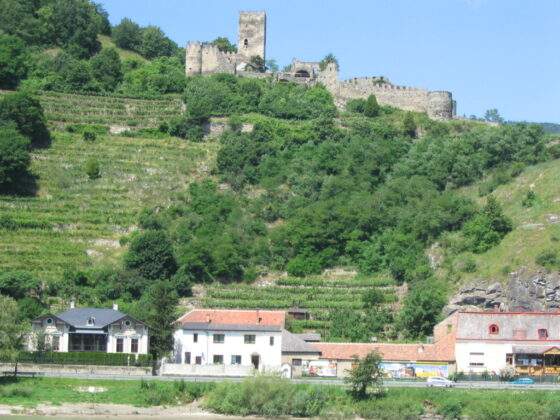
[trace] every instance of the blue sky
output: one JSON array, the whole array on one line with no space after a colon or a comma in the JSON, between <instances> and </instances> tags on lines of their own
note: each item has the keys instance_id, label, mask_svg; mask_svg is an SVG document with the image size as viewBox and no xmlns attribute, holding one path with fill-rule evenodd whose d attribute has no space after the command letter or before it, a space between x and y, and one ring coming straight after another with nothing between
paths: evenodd
<instances>
[{"instance_id":1,"label":"blue sky","mask_svg":"<svg viewBox=\"0 0 560 420\"><path fill-rule=\"evenodd\" d=\"M109 13L112 24L118 23L125 16L143 25L153 24L159 26L182 47L189 40L211 40L218 36L226 36L236 43L238 10L266 10L268 19L267 58L274 58L282 67L296 57L306 60L318 60L331 51L339 60L342 78L383 75L396 84L452 91L458 103L458 114L482 115L487 108L497 108L505 119L555 122L560 124L560 0L289 0L100 0Z\"/></svg>"}]
</instances>

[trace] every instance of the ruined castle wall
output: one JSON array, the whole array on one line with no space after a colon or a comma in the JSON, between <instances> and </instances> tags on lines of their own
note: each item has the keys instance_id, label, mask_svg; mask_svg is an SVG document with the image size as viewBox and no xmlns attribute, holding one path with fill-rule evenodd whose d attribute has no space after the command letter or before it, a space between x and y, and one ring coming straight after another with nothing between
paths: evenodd
<instances>
[{"instance_id":1,"label":"ruined castle wall","mask_svg":"<svg viewBox=\"0 0 560 420\"><path fill-rule=\"evenodd\" d=\"M202 48L202 63L201 72L202 74L221 73L229 73L234 74L236 69L237 57L236 53L229 53L220 51L215 45L205 44Z\"/></svg>"}]
</instances>

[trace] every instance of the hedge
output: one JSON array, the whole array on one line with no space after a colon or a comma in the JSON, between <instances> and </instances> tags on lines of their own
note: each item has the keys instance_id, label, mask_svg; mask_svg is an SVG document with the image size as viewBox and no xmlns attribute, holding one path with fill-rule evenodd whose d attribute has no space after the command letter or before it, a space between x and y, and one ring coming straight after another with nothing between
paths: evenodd
<instances>
[{"instance_id":1,"label":"hedge","mask_svg":"<svg viewBox=\"0 0 560 420\"><path fill-rule=\"evenodd\" d=\"M19 354L18 361L20 363L50 364L67 365L81 365L114 366L142 366L146 367L152 365L152 359L151 355L138 355L118 353L86 352L71 352L67 353L55 352L23 352ZM4 362L8 362L8 360L1 360Z\"/></svg>"}]
</instances>

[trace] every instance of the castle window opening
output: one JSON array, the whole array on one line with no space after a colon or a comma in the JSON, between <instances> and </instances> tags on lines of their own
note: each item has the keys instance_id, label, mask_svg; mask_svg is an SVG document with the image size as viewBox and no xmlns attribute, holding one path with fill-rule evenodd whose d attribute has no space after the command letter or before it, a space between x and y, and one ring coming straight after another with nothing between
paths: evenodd
<instances>
[{"instance_id":1,"label":"castle window opening","mask_svg":"<svg viewBox=\"0 0 560 420\"><path fill-rule=\"evenodd\" d=\"M244 39L244 46L247 47L248 47L248 39Z\"/></svg>"},{"instance_id":2,"label":"castle window opening","mask_svg":"<svg viewBox=\"0 0 560 420\"><path fill-rule=\"evenodd\" d=\"M297 72L296 70L295 77L309 78L310 76L309 72L306 70L298 70Z\"/></svg>"}]
</instances>

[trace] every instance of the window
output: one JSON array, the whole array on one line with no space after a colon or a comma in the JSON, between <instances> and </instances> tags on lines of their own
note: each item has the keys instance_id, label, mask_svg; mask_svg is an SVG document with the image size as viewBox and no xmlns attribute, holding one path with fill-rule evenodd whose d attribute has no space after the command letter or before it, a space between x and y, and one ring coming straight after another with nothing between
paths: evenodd
<instances>
[{"instance_id":1,"label":"window","mask_svg":"<svg viewBox=\"0 0 560 420\"><path fill-rule=\"evenodd\" d=\"M131 353L138 353L138 339L136 338L132 338L131 341Z\"/></svg>"},{"instance_id":2,"label":"window","mask_svg":"<svg viewBox=\"0 0 560 420\"><path fill-rule=\"evenodd\" d=\"M269 342L270 346L273 346L274 344L274 337L272 336L269 337Z\"/></svg>"},{"instance_id":3,"label":"window","mask_svg":"<svg viewBox=\"0 0 560 420\"><path fill-rule=\"evenodd\" d=\"M544 340L548 338L548 333L547 329L538 329L538 336L540 340Z\"/></svg>"},{"instance_id":4,"label":"window","mask_svg":"<svg viewBox=\"0 0 560 420\"><path fill-rule=\"evenodd\" d=\"M53 324L53 319L51 318L47 318L46 320L46 324L49 325Z\"/></svg>"},{"instance_id":5,"label":"window","mask_svg":"<svg viewBox=\"0 0 560 420\"><path fill-rule=\"evenodd\" d=\"M191 353L189 352L185 352L184 355L184 363L186 364L190 364L191 362Z\"/></svg>"},{"instance_id":6,"label":"window","mask_svg":"<svg viewBox=\"0 0 560 420\"><path fill-rule=\"evenodd\" d=\"M301 366L302 364L302 359L292 359L292 366Z\"/></svg>"},{"instance_id":7,"label":"window","mask_svg":"<svg viewBox=\"0 0 560 420\"><path fill-rule=\"evenodd\" d=\"M256 336L254 335L244 335L244 343L247 344L255 344L256 338Z\"/></svg>"},{"instance_id":8,"label":"window","mask_svg":"<svg viewBox=\"0 0 560 420\"><path fill-rule=\"evenodd\" d=\"M241 355L232 355L231 358L231 365L241 365Z\"/></svg>"},{"instance_id":9,"label":"window","mask_svg":"<svg viewBox=\"0 0 560 420\"><path fill-rule=\"evenodd\" d=\"M117 338L116 347L116 351L117 353L121 353L123 352L123 348L124 342L123 338Z\"/></svg>"},{"instance_id":10,"label":"window","mask_svg":"<svg viewBox=\"0 0 560 420\"><path fill-rule=\"evenodd\" d=\"M196 343L198 342L198 333L194 333L193 336L193 342Z\"/></svg>"},{"instance_id":11,"label":"window","mask_svg":"<svg viewBox=\"0 0 560 420\"><path fill-rule=\"evenodd\" d=\"M195 359L195 363L196 365L200 365L202 364L202 360L201 356L196 356Z\"/></svg>"},{"instance_id":12,"label":"window","mask_svg":"<svg viewBox=\"0 0 560 420\"><path fill-rule=\"evenodd\" d=\"M249 39L244 39L244 46L247 47L248 47L248 43L249 45L248 40Z\"/></svg>"},{"instance_id":13,"label":"window","mask_svg":"<svg viewBox=\"0 0 560 420\"><path fill-rule=\"evenodd\" d=\"M91 326L95 325L95 318L93 317L89 317L87 320L87 325L90 326Z\"/></svg>"},{"instance_id":14,"label":"window","mask_svg":"<svg viewBox=\"0 0 560 420\"><path fill-rule=\"evenodd\" d=\"M60 349L60 336L53 336L52 339L52 351L59 351Z\"/></svg>"},{"instance_id":15,"label":"window","mask_svg":"<svg viewBox=\"0 0 560 420\"><path fill-rule=\"evenodd\" d=\"M125 320L124 322L124 326L126 327L130 327L131 325L131 321L129 320Z\"/></svg>"},{"instance_id":16,"label":"window","mask_svg":"<svg viewBox=\"0 0 560 420\"><path fill-rule=\"evenodd\" d=\"M213 364L223 364L223 355L214 355L213 358Z\"/></svg>"},{"instance_id":17,"label":"window","mask_svg":"<svg viewBox=\"0 0 560 420\"><path fill-rule=\"evenodd\" d=\"M499 333L499 329L498 325L494 324L491 324L489 327L488 332L489 330L489 334L493 335L497 335Z\"/></svg>"},{"instance_id":18,"label":"window","mask_svg":"<svg viewBox=\"0 0 560 420\"><path fill-rule=\"evenodd\" d=\"M483 353L474 352L469 354L469 366L474 367L479 367L484 366L484 353Z\"/></svg>"},{"instance_id":19,"label":"window","mask_svg":"<svg viewBox=\"0 0 560 420\"><path fill-rule=\"evenodd\" d=\"M224 334L213 334L213 342L216 343L224 343Z\"/></svg>"}]
</instances>

